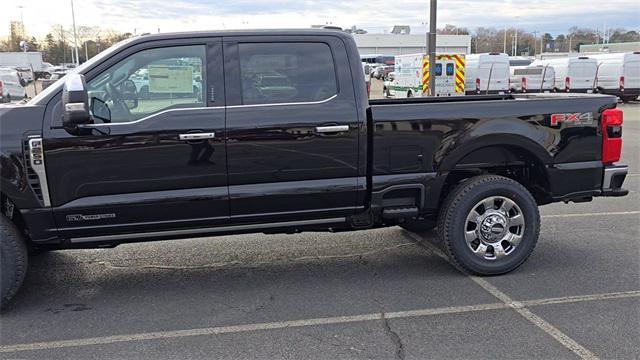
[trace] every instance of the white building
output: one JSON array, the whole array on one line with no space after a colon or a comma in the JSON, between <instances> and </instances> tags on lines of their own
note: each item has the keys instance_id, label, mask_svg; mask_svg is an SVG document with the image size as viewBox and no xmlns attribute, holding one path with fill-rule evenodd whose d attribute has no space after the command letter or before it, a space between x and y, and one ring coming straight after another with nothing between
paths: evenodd
<instances>
[{"instance_id":1,"label":"white building","mask_svg":"<svg viewBox=\"0 0 640 360\"><path fill-rule=\"evenodd\" d=\"M360 53L361 54L399 55L406 54L427 53L426 40L428 35L424 34L415 35L393 34L355 34L354 37ZM459 54L471 54L471 35L438 35L436 43L437 47L436 52L444 54L452 53Z\"/></svg>"}]
</instances>

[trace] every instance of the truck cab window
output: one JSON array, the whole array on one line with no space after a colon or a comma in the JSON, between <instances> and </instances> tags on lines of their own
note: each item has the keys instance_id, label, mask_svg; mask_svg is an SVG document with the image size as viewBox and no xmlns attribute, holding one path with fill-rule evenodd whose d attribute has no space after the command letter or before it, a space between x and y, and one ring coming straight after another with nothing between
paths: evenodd
<instances>
[{"instance_id":1,"label":"truck cab window","mask_svg":"<svg viewBox=\"0 0 640 360\"><path fill-rule=\"evenodd\" d=\"M134 121L167 110L177 108L205 107L203 93L205 75L204 71L205 55L205 48L203 44L193 46L181 46L144 50L132 55L113 66L88 82L89 99L91 103L97 98L106 104L110 113L110 120L103 117L95 117L95 122L108 122L117 123Z\"/></svg>"},{"instance_id":2,"label":"truck cab window","mask_svg":"<svg viewBox=\"0 0 640 360\"><path fill-rule=\"evenodd\" d=\"M338 93L338 88L333 58L330 47L324 43L246 43L239 44L242 103L246 105L287 103L312 102L325 100Z\"/></svg>"}]
</instances>

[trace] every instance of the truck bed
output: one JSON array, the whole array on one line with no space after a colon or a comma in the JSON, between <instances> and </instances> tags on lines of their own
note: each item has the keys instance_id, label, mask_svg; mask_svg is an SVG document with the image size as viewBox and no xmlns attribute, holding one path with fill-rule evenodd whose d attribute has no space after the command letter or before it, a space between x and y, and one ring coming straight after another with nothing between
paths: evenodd
<instances>
[{"instance_id":1,"label":"truck bed","mask_svg":"<svg viewBox=\"0 0 640 360\"><path fill-rule=\"evenodd\" d=\"M497 160L505 164L517 164L519 157L526 156L532 158L547 170L545 175L552 185L552 198L561 200L572 193L590 190L602 180L603 166L600 160L602 139L599 123L602 112L617 105L617 100L614 96L579 94L509 94L503 95L400 99L371 100L372 152L373 163L372 172L374 184L385 177L420 173L438 177L449 172L467 168L480 168L485 164ZM579 120L551 124L552 114L577 115ZM565 181L568 179L581 179L580 183Z\"/></svg>"}]
</instances>

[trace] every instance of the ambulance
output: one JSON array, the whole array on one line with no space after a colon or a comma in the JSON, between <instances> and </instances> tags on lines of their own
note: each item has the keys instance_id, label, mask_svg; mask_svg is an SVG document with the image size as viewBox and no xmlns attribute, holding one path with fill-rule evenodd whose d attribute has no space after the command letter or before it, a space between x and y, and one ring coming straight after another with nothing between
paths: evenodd
<instances>
[{"instance_id":1,"label":"ambulance","mask_svg":"<svg viewBox=\"0 0 640 360\"><path fill-rule=\"evenodd\" d=\"M386 96L397 98L402 98L421 97L429 95L429 56L424 54L413 54L411 55L402 55L396 56L395 63L394 80L389 84ZM440 54L436 56L435 74L436 80L436 96L460 96L465 94L465 55L459 54Z\"/></svg>"}]
</instances>

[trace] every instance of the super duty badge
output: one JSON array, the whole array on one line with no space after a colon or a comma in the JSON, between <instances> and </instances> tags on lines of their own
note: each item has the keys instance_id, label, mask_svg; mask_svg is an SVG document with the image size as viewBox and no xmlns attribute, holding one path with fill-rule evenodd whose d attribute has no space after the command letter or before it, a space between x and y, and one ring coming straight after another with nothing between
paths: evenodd
<instances>
[{"instance_id":1,"label":"super duty badge","mask_svg":"<svg viewBox=\"0 0 640 360\"><path fill-rule=\"evenodd\" d=\"M85 215L79 214L67 215L66 218L67 222L88 221L92 221L104 219L112 219L117 217L114 213L106 213L108 214L103 214Z\"/></svg>"}]
</instances>

